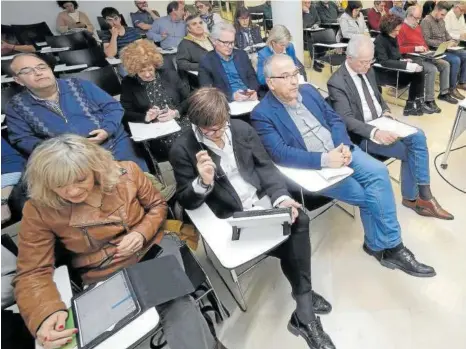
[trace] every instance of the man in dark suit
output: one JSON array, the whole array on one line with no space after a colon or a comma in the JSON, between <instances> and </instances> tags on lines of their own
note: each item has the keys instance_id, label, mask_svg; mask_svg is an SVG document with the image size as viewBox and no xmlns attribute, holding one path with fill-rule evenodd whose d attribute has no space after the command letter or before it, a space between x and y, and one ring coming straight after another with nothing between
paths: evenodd
<instances>
[{"instance_id":1,"label":"man in dark suit","mask_svg":"<svg viewBox=\"0 0 466 349\"><path fill-rule=\"evenodd\" d=\"M347 133L345 125L340 116L331 108L311 85L299 85L298 80L299 73L291 58L285 55L274 55L266 63L264 71L270 91L251 114L251 121L273 161L283 166L308 169L351 167L354 171L353 175L322 191L321 194L359 207L365 235L363 248L365 252L374 257L384 266L393 269L397 268L412 276L423 277L435 277L435 271L432 267L419 263L412 252L403 245L401 237L401 230L397 217L394 197L386 166L352 144Z\"/></svg>"},{"instance_id":2,"label":"man in dark suit","mask_svg":"<svg viewBox=\"0 0 466 349\"><path fill-rule=\"evenodd\" d=\"M430 187L429 154L424 132L420 129L412 135L401 139L396 133L371 126L368 122L381 116L393 117L378 88L374 71L370 65L374 56L374 45L369 37L363 36L356 36L349 42L347 50L347 60L332 76L328 81L328 89L332 105L337 113L341 115L354 142L369 153L383 156L396 158L402 161L401 180L402 204L423 216L427 216L450 220L455 218L440 206L432 194Z\"/></svg>"},{"instance_id":3,"label":"man in dark suit","mask_svg":"<svg viewBox=\"0 0 466 349\"><path fill-rule=\"evenodd\" d=\"M227 100L222 92L214 88L201 88L188 99L188 115L193 128L181 136L173 145L170 152L170 161L173 167L177 184L177 199L185 209L195 209L206 203L217 217L224 218L229 217L235 212L250 209L257 204L265 208L278 207L292 207L293 222L289 238L269 254L280 259L283 272L291 284L292 292L297 304L296 311L292 314L288 327L293 334L303 336L311 349L335 349L330 337L323 331L319 318L314 313L323 314L331 311L331 306L323 297L312 291L311 279L310 256L309 217L300 209L301 205L292 199L281 176L264 149L254 129L240 120L229 120L229 109Z\"/></svg>"},{"instance_id":4,"label":"man in dark suit","mask_svg":"<svg viewBox=\"0 0 466 349\"><path fill-rule=\"evenodd\" d=\"M230 23L222 22L214 25L211 33L211 37L215 50L208 53L202 58L199 68L199 82L201 87L218 87L227 97L228 101L238 101L257 100L257 93L259 86L254 69L246 52L241 50L234 49L235 37L235 28Z\"/></svg>"}]
</instances>

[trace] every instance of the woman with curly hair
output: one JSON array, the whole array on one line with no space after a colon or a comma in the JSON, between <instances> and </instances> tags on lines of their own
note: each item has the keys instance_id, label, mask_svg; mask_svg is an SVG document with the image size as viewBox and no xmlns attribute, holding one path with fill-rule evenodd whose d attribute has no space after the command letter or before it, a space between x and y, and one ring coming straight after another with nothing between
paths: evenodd
<instances>
[{"instance_id":1,"label":"woman with curly hair","mask_svg":"<svg viewBox=\"0 0 466 349\"><path fill-rule=\"evenodd\" d=\"M400 72L398 82L400 86L405 86L409 84L409 96L403 113L405 116L412 115L421 115L425 112L431 114L435 111L430 107L425 105L423 98L424 96L424 72L422 66L407 59L403 59L399 49L397 38L403 22L401 18L392 14L382 17L380 24L380 28L381 34L378 35L375 41L375 60L384 67L405 70L410 72ZM392 71L385 71L381 70L377 75L380 84L387 84L395 86L397 82L397 74Z\"/></svg>"},{"instance_id":2,"label":"woman with curly hair","mask_svg":"<svg viewBox=\"0 0 466 349\"><path fill-rule=\"evenodd\" d=\"M58 6L64 10L58 14L56 24L57 22L57 31L63 34L69 32L82 30L86 30L93 34L94 28L88 17L84 12L78 11L78 3L75 1L57 1Z\"/></svg>"},{"instance_id":3,"label":"woman with curly hair","mask_svg":"<svg viewBox=\"0 0 466 349\"><path fill-rule=\"evenodd\" d=\"M182 105L189 93L189 87L180 81L176 71L166 68L162 69L163 63L163 57L158 51L154 43L148 40L138 40L128 45L121 51L120 56L123 65L128 74L122 81L122 90L120 101L125 111L123 122L126 128L129 122L143 123L164 122L174 119L180 124L182 130L190 126L189 120L183 116ZM165 161L168 157L168 151L174 141L181 133L181 131L151 142L151 149L158 161Z\"/></svg>"}]
</instances>

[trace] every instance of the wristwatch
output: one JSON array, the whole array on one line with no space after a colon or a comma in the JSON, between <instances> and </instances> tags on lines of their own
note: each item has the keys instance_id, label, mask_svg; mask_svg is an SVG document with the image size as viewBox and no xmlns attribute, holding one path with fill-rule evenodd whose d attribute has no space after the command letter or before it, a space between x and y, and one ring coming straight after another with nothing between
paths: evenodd
<instances>
[{"instance_id":1,"label":"wristwatch","mask_svg":"<svg viewBox=\"0 0 466 349\"><path fill-rule=\"evenodd\" d=\"M200 176L198 178L198 183L201 187L207 191L211 189L210 188L213 186L211 184L209 185L204 184Z\"/></svg>"}]
</instances>

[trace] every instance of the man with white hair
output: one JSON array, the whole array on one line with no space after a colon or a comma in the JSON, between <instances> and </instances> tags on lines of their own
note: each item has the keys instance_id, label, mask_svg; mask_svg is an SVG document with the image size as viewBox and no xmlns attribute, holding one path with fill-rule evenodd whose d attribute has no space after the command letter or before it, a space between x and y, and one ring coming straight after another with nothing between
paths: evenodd
<instances>
[{"instance_id":1,"label":"man with white hair","mask_svg":"<svg viewBox=\"0 0 466 349\"><path fill-rule=\"evenodd\" d=\"M381 116L392 117L389 109L377 87L376 75L370 65L374 56L374 45L368 36L357 36L350 40L347 49L347 60L332 76L328 81L328 89L333 108L341 116L347 127L353 142L369 153L383 156L396 158L402 161L401 178L402 204L420 215L434 217L441 219L451 219L454 217L443 209L432 195L430 187L429 154L424 132L419 129L412 135L402 138L394 132L381 130L367 123Z\"/></svg>"},{"instance_id":2,"label":"man with white hair","mask_svg":"<svg viewBox=\"0 0 466 349\"><path fill-rule=\"evenodd\" d=\"M445 17L445 25L448 32L453 39L459 41L459 40L466 41L466 23L465 19L466 9L466 1L459 1L455 3L453 8L449 11Z\"/></svg>"},{"instance_id":3,"label":"man with white hair","mask_svg":"<svg viewBox=\"0 0 466 349\"><path fill-rule=\"evenodd\" d=\"M213 43L214 51L208 52L202 59L199 66L199 82L201 87L215 87L220 89L226 96L229 101L245 101L258 99L257 92L259 85L257 80L255 71L246 52L242 50L234 49L235 35L235 28L230 23L221 22L213 26L210 37Z\"/></svg>"},{"instance_id":4,"label":"man with white hair","mask_svg":"<svg viewBox=\"0 0 466 349\"><path fill-rule=\"evenodd\" d=\"M320 194L358 206L365 233L363 248L365 252L374 257L384 266L391 269L399 269L410 275L420 277L432 277L436 275L434 268L418 262L412 252L402 244L401 229L397 218L395 201L387 169L383 163L373 158L351 142L342 119L325 101L315 88L310 85L299 85L298 78L299 73L291 58L285 55L273 55L265 65L265 71L269 92L251 114L251 121L267 151L275 163L283 166L306 169L339 168L347 165L354 170L352 176L324 190ZM291 192L298 192L291 187ZM311 200L311 196L304 200Z\"/></svg>"}]
</instances>

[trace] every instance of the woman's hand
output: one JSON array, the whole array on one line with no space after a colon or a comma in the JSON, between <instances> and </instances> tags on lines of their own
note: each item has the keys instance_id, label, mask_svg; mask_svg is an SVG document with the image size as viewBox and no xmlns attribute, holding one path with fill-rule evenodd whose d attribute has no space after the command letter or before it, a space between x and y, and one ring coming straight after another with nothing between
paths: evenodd
<instances>
[{"instance_id":1,"label":"woman's hand","mask_svg":"<svg viewBox=\"0 0 466 349\"><path fill-rule=\"evenodd\" d=\"M157 119L160 113L160 109L157 107L153 107L147 111L145 118L145 122L149 123L156 119Z\"/></svg>"},{"instance_id":2,"label":"woman's hand","mask_svg":"<svg viewBox=\"0 0 466 349\"><path fill-rule=\"evenodd\" d=\"M133 231L126 235L121 241L118 245L116 255L115 253L115 258L123 258L131 256L137 252L143 247L145 240L144 236L140 232Z\"/></svg>"},{"instance_id":3,"label":"woman's hand","mask_svg":"<svg viewBox=\"0 0 466 349\"><path fill-rule=\"evenodd\" d=\"M72 341L72 335L77 333L78 329L74 328L65 330L65 325L68 315L68 311L57 311L48 317L42 324L36 334L38 341L42 345L44 349L49 349L58 348Z\"/></svg>"},{"instance_id":4,"label":"woman's hand","mask_svg":"<svg viewBox=\"0 0 466 349\"><path fill-rule=\"evenodd\" d=\"M171 120L175 118L179 115L179 112L177 110L169 109L168 110L168 111L158 116L158 121L162 122L166 122Z\"/></svg>"}]
</instances>

